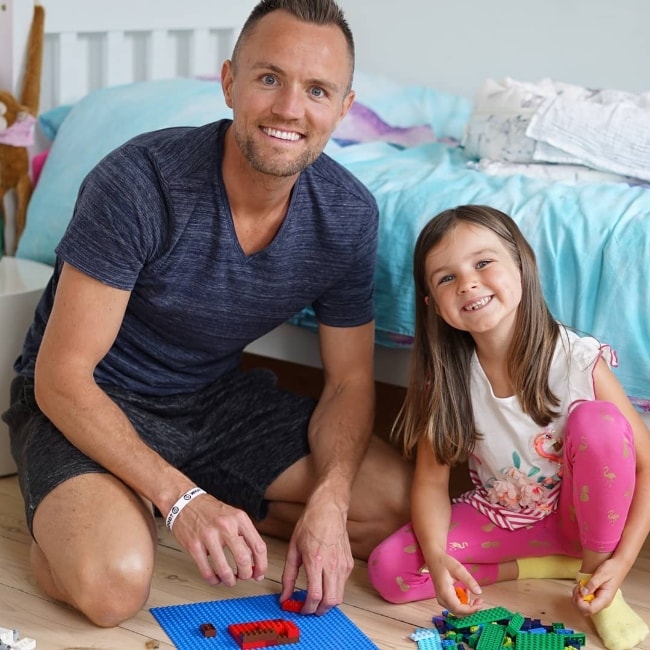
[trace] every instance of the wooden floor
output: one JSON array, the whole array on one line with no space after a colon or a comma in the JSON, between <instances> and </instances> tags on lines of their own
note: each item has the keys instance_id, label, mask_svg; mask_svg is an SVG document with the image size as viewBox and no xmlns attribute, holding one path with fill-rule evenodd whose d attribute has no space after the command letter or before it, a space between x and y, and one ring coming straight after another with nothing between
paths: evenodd
<instances>
[{"instance_id":1,"label":"wooden floor","mask_svg":"<svg viewBox=\"0 0 650 650\"><path fill-rule=\"evenodd\" d=\"M25 526L22 502L16 477L0 478L0 627L18 629L22 635L36 639L38 650L84 650L89 649L122 650L175 647L148 610L153 607L279 592L285 544L267 537L270 559L269 574L263 583L241 583L236 588L210 587L203 582L191 558L181 550L163 525L159 523L159 550L150 601L138 615L117 628L108 630L96 628L76 612L48 599L37 586L29 565L30 537ZM415 627L427 627L440 609L435 600L408 605L391 605L381 600L368 584L365 563L358 561L347 586L342 610L382 649L401 649L416 650L416 644L407 638ZM603 648L590 624L575 611L569 601L571 585L570 581L540 580L522 580L485 587L484 596L487 606L500 606L549 623L557 621L587 634L587 650ZM645 547L623 586L625 598L650 625L650 542ZM402 397L380 386L379 418L394 410ZM637 648L650 650L650 637Z\"/></svg>"}]
</instances>

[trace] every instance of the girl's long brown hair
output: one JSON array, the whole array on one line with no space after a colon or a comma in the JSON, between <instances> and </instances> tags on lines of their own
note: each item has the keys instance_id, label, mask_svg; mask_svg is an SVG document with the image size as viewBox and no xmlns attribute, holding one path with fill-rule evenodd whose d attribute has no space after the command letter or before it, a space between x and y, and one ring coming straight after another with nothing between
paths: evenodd
<instances>
[{"instance_id":1,"label":"girl's long brown hair","mask_svg":"<svg viewBox=\"0 0 650 650\"><path fill-rule=\"evenodd\" d=\"M521 273L522 298L516 314L515 331L508 353L507 370L522 409L540 426L547 426L557 415L558 399L549 388L548 379L550 366L559 334L559 325L551 314L544 299L538 273L535 254L512 218L497 209L479 205L465 205L444 211L432 219L421 232L415 245L413 270L415 286L415 338L411 358L410 376L405 401L393 428L393 434L401 439L405 453L411 456L422 437L428 439L439 464L455 465L469 457L480 434L476 431L470 395L470 363L476 345L470 333L450 327L436 312L426 276L425 264L428 253L461 222L487 228L501 238Z\"/></svg>"}]
</instances>

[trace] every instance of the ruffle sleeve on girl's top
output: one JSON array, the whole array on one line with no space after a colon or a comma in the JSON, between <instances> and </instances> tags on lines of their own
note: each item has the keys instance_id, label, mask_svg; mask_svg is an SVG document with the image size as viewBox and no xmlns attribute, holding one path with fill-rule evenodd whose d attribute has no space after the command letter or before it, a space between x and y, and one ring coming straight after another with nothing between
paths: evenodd
<instances>
[{"instance_id":1,"label":"ruffle sleeve on girl's top","mask_svg":"<svg viewBox=\"0 0 650 650\"><path fill-rule=\"evenodd\" d=\"M572 359L580 364L581 369L584 370L595 364L596 360L603 358L610 368L618 366L618 362L616 354L610 345L601 343L596 339L590 336L582 336L574 335L569 337L569 333L563 329L570 345Z\"/></svg>"},{"instance_id":2,"label":"ruffle sleeve on girl's top","mask_svg":"<svg viewBox=\"0 0 650 650\"><path fill-rule=\"evenodd\" d=\"M575 397L569 404L569 409L576 402L595 398L595 388L593 374L599 360L603 359L611 369L618 365L617 355L610 345L602 343L591 336L580 336L574 332L561 327L561 343L567 352L568 367L567 372L568 379L567 392Z\"/></svg>"}]
</instances>

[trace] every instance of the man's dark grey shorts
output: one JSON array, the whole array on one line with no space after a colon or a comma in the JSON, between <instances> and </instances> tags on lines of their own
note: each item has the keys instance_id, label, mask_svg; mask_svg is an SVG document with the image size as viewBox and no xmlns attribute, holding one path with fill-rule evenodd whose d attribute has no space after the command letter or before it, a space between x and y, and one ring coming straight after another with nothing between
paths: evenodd
<instances>
[{"instance_id":1,"label":"man's dark grey shorts","mask_svg":"<svg viewBox=\"0 0 650 650\"><path fill-rule=\"evenodd\" d=\"M143 441L202 488L222 501L243 509L254 519L263 519L268 508L263 496L268 486L286 469L309 453L307 431L316 400L280 389L271 370L256 369L248 371L232 371L198 393L159 397L142 396L111 386L101 387L125 413ZM11 452L17 464L21 490L24 498L27 523L31 532L35 509L46 495L63 482L77 475L107 471L72 445L40 411L34 398L33 381L17 376L11 385L11 406L2 416L10 428Z\"/></svg>"}]
</instances>

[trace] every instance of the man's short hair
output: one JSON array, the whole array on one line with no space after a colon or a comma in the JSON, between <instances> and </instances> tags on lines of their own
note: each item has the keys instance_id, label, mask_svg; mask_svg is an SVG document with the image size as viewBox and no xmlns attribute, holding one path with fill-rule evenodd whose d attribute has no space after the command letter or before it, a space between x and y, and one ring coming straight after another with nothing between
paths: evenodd
<instances>
[{"instance_id":1,"label":"man's short hair","mask_svg":"<svg viewBox=\"0 0 650 650\"><path fill-rule=\"evenodd\" d=\"M340 29L346 39L351 65L351 74L354 70L355 54L354 40L352 32L342 10L334 0L261 0L254 8L245 22L233 49L232 59L233 67L237 66L237 57L242 45L257 24L263 17L276 10L283 10L303 22L319 25L335 25Z\"/></svg>"}]
</instances>

